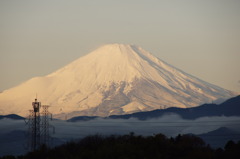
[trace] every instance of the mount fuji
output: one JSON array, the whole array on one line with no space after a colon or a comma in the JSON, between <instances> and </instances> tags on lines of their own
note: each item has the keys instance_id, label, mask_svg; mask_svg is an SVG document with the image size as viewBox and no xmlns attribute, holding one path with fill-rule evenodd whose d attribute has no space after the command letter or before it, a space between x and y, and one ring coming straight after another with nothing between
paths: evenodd
<instances>
[{"instance_id":1,"label":"mount fuji","mask_svg":"<svg viewBox=\"0 0 240 159\"><path fill-rule=\"evenodd\" d=\"M152 54L137 46L120 44L105 45L58 70L46 76L33 78L23 83L16 87L3 91L0 95L0 114L16 114L24 116L28 114L28 110L32 108L31 104L37 92L40 101L44 104L50 105L50 110L57 118L72 117L81 115L92 116L104 116L126 114L135 112L155 110L156 109L164 109L170 107L176 107L187 108L197 106L204 103L208 103L220 99L226 99L237 95L237 93L232 92L201 80L182 71L153 56Z\"/></svg>"}]
</instances>

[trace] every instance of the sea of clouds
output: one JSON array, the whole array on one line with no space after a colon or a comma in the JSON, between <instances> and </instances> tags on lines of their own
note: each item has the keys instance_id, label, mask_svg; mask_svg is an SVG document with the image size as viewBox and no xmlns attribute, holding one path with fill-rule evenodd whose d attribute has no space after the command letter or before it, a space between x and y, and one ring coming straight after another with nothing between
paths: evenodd
<instances>
[{"instance_id":1,"label":"sea of clouds","mask_svg":"<svg viewBox=\"0 0 240 159\"><path fill-rule=\"evenodd\" d=\"M50 132L53 137L62 138L80 138L84 137L88 135L100 134L104 135L117 134L115 135L127 134L133 132L136 134L145 136L160 133L164 134L169 137L171 136L175 136L179 134L186 134L191 133L196 134L200 134L215 130L221 127L226 127L236 131L240 131L240 117L228 117L224 116L208 117L203 117L193 120L189 120L183 119L178 115L171 114L158 118L146 120L144 121L133 118L127 119L105 119L99 118L87 121L68 122L63 120L54 120L50 121ZM19 130L27 131L28 127L23 120L2 119L0 122L0 135L8 133L12 131ZM53 128L56 131L53 134Z\"/></svg>"},{"instance_id":2,"label":"sea of clouds","mask_svg":"<svg viewBox=\"0 0 240 159\"><path fill-rule=\"evenodd\" d=\"M149 136L161 133L169 137L174 137L179 134L201 134L209 132L217 129L223 127L225 127L235 131L240 135L240 117L228 117L224 116L208 117L203 117L193 120L189 120L183 119L178 115L171 114L159 118L151 119L144 121L133 118L127 119L105 119L99 118L87 121L70 122L62 120L57 120L57 119L50 121L50 135L54 138L61 140L61 143L64 142L77 139L80 139L86 136L98 134L103 135L119 135L128 134L133 131L137 135ZM0 155L13 154L20 155L21 151L26 152L22 145L26 145L27 137L23 135L22 136L23 139L16 134L19 132L27 132L28 128L24 120L1 119L0 122ZM10 136L8 134L12 135L8 143L6 136Z\"/></svg>"}]
</instances>

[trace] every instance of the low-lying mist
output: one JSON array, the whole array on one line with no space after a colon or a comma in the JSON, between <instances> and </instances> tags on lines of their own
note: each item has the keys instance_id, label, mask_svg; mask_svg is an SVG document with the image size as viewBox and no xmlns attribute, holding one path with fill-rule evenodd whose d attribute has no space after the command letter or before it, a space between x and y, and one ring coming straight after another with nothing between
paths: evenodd
<instances>
[{"instance_id":1,"label":"low-lying mist","mask_svg":"<svg viewBox=\"0 0 240 159\"><path fill-rule=\"evenodd\" d=\"M68 122L64 121L56 120L52 122L56 130L56 132L53 136L60 138L80 138L88 135L92 135L97 133L105 135L116 134L126 134L130 132L133 132L140 135L153 135L159 133L165 134L167 136L175 136L179 134L186 134L191 133L196 134L200 134L215 130L221 127L226 127L236 131L240 131L240 117L227 117L223 116L219 117L204 117L193 120L186 120L177 115L167 115L160 118L143 121L134 118L128 119L101 119L101 118L88 121Z\"/></svg>"},{"instance_id":2,"label":"low-lying mist","mask_svg":"<svg viewBox=\"0 0 240 159\"><path fill-rule=\"evenodd\" d=\"M69 122L61 120L54 120L50 121L50 125L54 126L55 130L55 134L51 134L51 136L59 138L68 139L80 138L84 137L88 135L99 134L105 135L116 134L128 134L129 132L133 132L140 135L151 135L159 133L165 134L167 136L175 136L179 134L186 134L191 133L196 134L200 134L215 130L221 127L226 127L236 131L240 133L240 117L227 117L223 116L217 117L204 117L193 120L189 120L183 119L180 116L172 114L173 115L167 115L159 118L142 121L134 118L128 119L106 119L98 118L93 120L87 121ZM23 120L18 120L4 119L0 121L0 134L5 134L12 131L17 130L23 130L27 131L28 127Z\"/></svg>"},{"instance_id":3,"label":"low-lying mist","mask_svg":"<svg viewBox=\"0 0 240 159\"><path fill-rule=\"evenodd\" d=\"M227 117L223 116L217 117L204 117L193 120L189 120L183 119L179 116L174 114L160 117L161 118L152 119L144 121L133 118L127 119L107 119L97 118L93 120L87 121L69 122L61 120L54 120L50 121L50 125L51 125L55 128L55 132L53 135L52 127L50 127L50 135L55 138L53 145L58 145L66 141L83 138L89 135L101 134L102 135L118 135L129 134L131 131L138 135L149 136L156 134L161 133L169 137L174 137L179 134L187 134L191 133L196 135L206 133L217 129L223 127L225 127L235 131L237 135L237 140L239 140L240 130L240 117ZM2 119L0 122L0 151L1 149L0 155L6 155L10 154L19 155L26 152L27 138L27 133L28 127L23 120ZM212 145L216 147L223 146L227 142L225 141L231 140L233 136L229 135L219 136L221 138L214 139ZM214 144L223 137L225 138L223 142Z\"/></svg>"}]
</instances>

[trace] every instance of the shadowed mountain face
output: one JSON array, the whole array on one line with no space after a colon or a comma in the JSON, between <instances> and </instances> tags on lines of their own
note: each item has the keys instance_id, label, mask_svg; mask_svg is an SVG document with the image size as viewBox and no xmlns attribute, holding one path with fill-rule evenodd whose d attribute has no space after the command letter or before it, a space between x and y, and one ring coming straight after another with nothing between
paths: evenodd
<instances>
[{"instance_id":1,"label":"shadowed mountain face","mask_svg":"<svg viewBox=\"0 0 240 159\"><path fill-rule=\"evenodd\" d=\"M81 115L96 116L107 116L117 114L127 114L142 111L147 111L172 107L176 107L187 108L214 101L221 98L226 99L237 95L237 94L214 85L207 83L180 70L153 56L153 55L139 47L131 45L113 44L103 46L98 49L60 69L55 72L43 77L35 77L18 86L11 89L7 90L0 94L0 114L8 114L13 113L21 115L26 115L31 107L31 103L37 91L40 100L45 104L51 105L50 110L56 117L60 118L77 116Z\"/></svg>"}]
</instances>

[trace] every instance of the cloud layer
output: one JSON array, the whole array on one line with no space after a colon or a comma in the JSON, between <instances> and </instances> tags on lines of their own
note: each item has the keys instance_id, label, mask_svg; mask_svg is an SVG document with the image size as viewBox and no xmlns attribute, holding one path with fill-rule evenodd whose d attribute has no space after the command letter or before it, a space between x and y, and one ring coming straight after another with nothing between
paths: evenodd
<instances>
[{"instance_id":1,"label":"cloud layer","mask_svg":"<svg viewBox=\"0 0 240 159\"><path fill-rule=\"evenodd\" d=\"M70 122L59 120L54 120L49 122L55 129L55 134L52 134L53 137L69 139L74 138L80 138L84 137L88 135L99 134L107 135L112 134L127 134L130 132L134 132L140 135L151 135L159 133L163 133L167 136L174 136L178 134L185 134L189 133L198 134L206 133L221 127L227 127L240 132L240 117L227 117L223 116L219 117L204 117L193 120L186 120L177 115L167 115L159 118L143 121L134 118L128 119L96 119L88 121ZM18 120L4 119L0 121L0 134L5 134L15 130L20 130L27 131L28 127L23 120Z\"/></svg>"},{"instance_id":2,"label":"cloud layer","mask_svg":"<svg viewBox=\"0 0 240 159\"><path fill-rule=\"evenodd\" d=\"M206 117L200 118L193 120L186 120L177 115L167 115L159 118L143 121L134 118L128 119L100 119L100 118L88 121L70 122L59 120L54 120L49 123L55 128L55 134L50 131L52 137L60 139L55 141L54 145L57 145L69 140L80 139L86 136L91 135L99 134L104 135L116 135L129 134L131 131L138 135L148 136L160 133L164 134L169 137L173 136L173 137L179 134L186 134L191 133L196 134L200 134L215 130L221 127L226 127L236 131L240 136L240 117L227 117L223 116L219 117ZM23 120L2 119L0 122L0 151L1 149L0 155L7 155L11 154L18 155L26 153L27 138L23 131L27 131L28 127ZM224 136L223 144L217 144L216 147L223 146L228 140L232 139L231 136Z\"/></svg>"},{"instance_id":3,"label":"cloud layer","mask_svg":"<svg viewBox=\"0 0 240 159\"><path fill-rule=\"evenodd\" d=\"M88 135L98 134L97 133L105 135L114 134L127 134L130 132L134 132L139 135L151 135L159 133L163 133L167 136L175 136L179 134L185 134L189 133L198 134L206 133L212 131L221 127L227 127L240 132L240 117L224 117L226 116L218 117L207 117L199 118L195 120L186 120L177 115L168 115L160 118L143 121L133 118L127 120L125 119L97 119L89 121L69 122L57 120L53 121L52 124L55 127L56 133L52 136L60 138L81 138Z\"/></svg>"}]
</instances>

